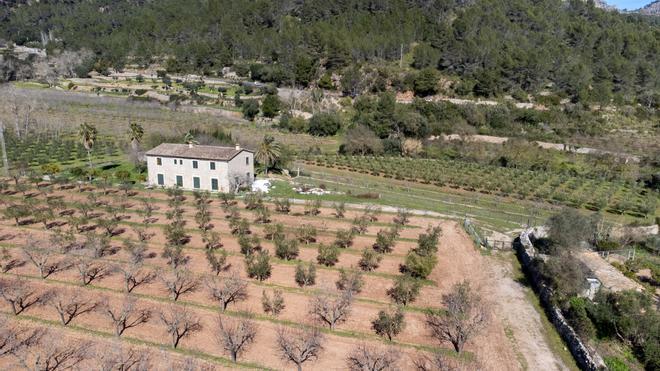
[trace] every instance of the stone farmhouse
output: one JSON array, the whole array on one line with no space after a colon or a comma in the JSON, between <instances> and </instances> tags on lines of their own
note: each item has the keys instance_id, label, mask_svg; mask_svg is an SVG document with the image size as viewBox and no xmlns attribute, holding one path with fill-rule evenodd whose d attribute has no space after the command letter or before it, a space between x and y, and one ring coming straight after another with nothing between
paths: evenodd
<instances>
[{"instance_id":1,"label":"stone farmhouse","mask_svg":"<svg viewBox=\"0 0 660 371\"><path fill-rule=\"evenodd\" d=\"M186 144L163 143L146 152L148 175L148 185L155 187L178 187L188 190L207 190L213 192L234 192L243 187L249 187L254 179L254 154L251 150L242 149L238 144L234 147L228 147Z\"/></svg>"}]
</instances>

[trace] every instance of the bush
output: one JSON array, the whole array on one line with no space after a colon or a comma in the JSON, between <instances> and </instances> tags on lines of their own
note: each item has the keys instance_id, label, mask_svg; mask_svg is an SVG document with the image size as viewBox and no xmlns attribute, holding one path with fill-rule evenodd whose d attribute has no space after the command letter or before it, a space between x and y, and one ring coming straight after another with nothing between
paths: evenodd
<instances>
[{"instance_id":1,"label":"bush","mask_svg":"<svg viewBox=\"0 0 660 371\"><path fill-rule=\"evenodd\" d=\"M301 262L296 266L295 277L295 282L301 287L307 286L311 286L315 284L316 273L316 269L314 264L311 262L305 264Z\"/></svg>"},{"instance_id":2,"label":"bush","mask_svg":"<svg viewBox=\"0 0 660 371\"><path fill-rule=\"evenodd\" d=\"M405 327L404 315L403 311L400 307L393 311L385 311L383 310L379 311L377 318L372 321L372 328L379 336L386 337L391 341L394 337L400 333Z\"/></svg>"},{"instance_id":3,"label":"bush","mask_svg":"<svg viewBox=\"0 0 660 371\"><path fill-rule=\"evenodd\" d=\"M426 231L418 236L418 245L413 251L417 254L421 256L434 256L437 252L437 247L441 233L441 229L438 227L433 227L429 226Z\"/></svg>"},{"instance_id":4,"label":"bush","mask_svg":"<svg viewBox=\"0 0 660 371\"><path fill-rule=\"evenodd\" d=\"M395 282L394 286L387 290L387 293L395 303L400 304L404 306L415 301L418 295L421 288L421 282L414 278L408 276L402 275L397 278Z\"/></svg>"},{"instance_id":5,"label":"bush","mask_svg":"<svg viewBox=\"0 0 660 371\"><path fill-rule=\"evenodd\" d=\"M285 260L293 260L298 256L299 252L298 241L293 239L289 240L279 239L275 241L275 255L279 258Z\"/></svg>"},{"instance_id":6,"label":"bush","mask_svg":"<svg viewBox=\"0 0 660 371\"><path fill-rule=\"evenodd\" d=\"M264 117L272 118L276 116L280 112L281 103L277 95L269 94L263 100L261 108Z\"/></svg>"},{"instance_id":7,"label":"bush","mask_svg":"<svg viewBox=\"0 0 660 371\"><path fill-rule=\"evenodd\" d=\"M363 249L360 261L358 262L358 266L364 271L372 271L378 268L379 264L382 259L382 255L375 250L368 248Z\"/></svg>"},{"instance_id":8,"label":"bush","mask_svg":"<svg viewBox=\"0 0 660 371\"><path fill-rule=\"evenodd\" d=\"M255 252L261 249L260 241L257 235L250 237L247 235L241 235L238 239L239 244L241 253L246 256L251 255Z\"/></svg>"},{"instance_id":9,"label":"bush","mask_svg":"<svg viewBox=\"0 0 660 371\"><path fill-rule=\"evenodd\" d=\"M414 82L414 91L416 95L422 96L426 96L436 94L438 90L438 74L436 70L432 68L425 68L415 77Z\"/></svg>"},{"instance_id":10,"label":"bush","mask_svg":"<svg viewBox=\"0 0 660 371\"><path fill-rule=\"evenodd\" d=\"M244 118L252 122L259 112L259 105L257 101L253 99L248 99L250 100L246 100L242 101L241 105L241 109Z\"/></svg>"},{"instance_id":11,"label":"bush","mask_svg":"<svg viewBox=\"0 0 660 371\"><path fill-rule=\"evenodd\" d=\"M246 270L249 277L258 279L259 281L263 281L267 279L271 276L272 271L272 267L270 263L270 257L268 251L263 250L258 253L249 255L245 258L246 266Z\"/></svg>"},{"instance_id":12,"label":"bush","mask_svg":"<svg viewBox=\"0 0 660 371\"><path fill-rule=\"evenodd\" d=\"M437 259L435 255L427 256L419 255L411 250L407 255L403 266L401 266L401 271L406 274L416 278L426 278L431 272L437 263Z\"/></svg>"},{"instance_id":13,"label":"bush","mask_svg":"<svg viewBox=\"0 0 660 371\"><path fill-rule=\"evenodd\" d=\"M329 245L321 244L318 248L317 262L326 266L334 266L338 261L340 253L340 249L333 245Z\"/></svg>"},{"instance_id":14,"label":"bush","mask_svg":"<svg viewBox=\"0 0 660 371\"><path fill-rule=\"evenodd\" d=\"M285 238L284 227L281 223L276 223L278 224L270 224L265 226L264 231L264 237L266 240L277 241L282 240Z\"/></svg>"},{"instance_id":15,"label":"bush","mask_svg":"<svg viewBox=\"0 0 660 371\"><path fill-rule=\"evenodd\" d=\"M316 242L317 232L316 228L311 225L304 225L298 228L296 232L296 236L301 243L307 244Z\"/></svg>"},{"instance_id":16,"label":"bush","mask_svg":"<svg viewBox=\"0 0 660 371\"><path fill-rule=\"evenodd\" d=\"M351 246L352 245L354 236L352 231L350 230L337 230L336 235L335 241L332 243L336 246L340 248L347 248Z\"/></svg>"},{"instance_id":17,"label":"bush","mask_svg":"<svg viewBox=\"0 0 660 371\"><path fill-rule=\"evenodd\" d=\"M593 338L595 335L595 329L587 313L587 308L588 304L587 299L580 297L574 297L569 300L569 307L564 311L567 319L572 326L582 339L587 340Z\"/></svg>"},{"instance_id":18,"label":"bush","mask_svg":"<svg viewBox=\"0 0 660 371\"><path fill-rule=\"evenodd\" d=\"M360 271L352 270L347 270L341 267L340 272L340 277L336 284L337 289L344 291L350 291L353 293L360 293L364 284L364 280Z\"/></svg>"},{"instance_id":19,"label":"bush","mask_svg":"<svg viewBox=\"0 0 660 371\"><path fill-rule=\"evenodd\" d=\"M336 134L341 127L341 121L339 117L336 113L316 113L309 121L309 134L317 136L332 136Z\"/></svg>"},{"instance_id":20,"label":"bush","mask_svg":"<svg viewBox=\"0 0 660 371\"><path fill-rule=\"evenodd\" d=\"M395 228L395 230L379 230L377 233L376 240L373 246L374 250L380 253L389 253L392 251L395 244L395 239L397 236L398 232Z\"/></svg>"}]
</instances>

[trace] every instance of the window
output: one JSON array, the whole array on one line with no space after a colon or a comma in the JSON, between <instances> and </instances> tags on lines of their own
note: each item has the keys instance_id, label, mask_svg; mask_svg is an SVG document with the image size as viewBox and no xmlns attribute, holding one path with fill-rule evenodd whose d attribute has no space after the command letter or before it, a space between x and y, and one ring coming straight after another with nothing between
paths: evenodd
<instances>
[{"instance_id":1,"label":"window","mask_svg":"<svg viewBox=\"0 0 660 371\"><path fill-rule=\"evenodd\" d=\"M176 185L179 187L183 187L183 177L179 175L177 175L176 178Z\"/></svg>"},{"instance_id":2,"label":"window","mask_svg":"<svg viewBox=\"0 0 660 371\"><path fill-rule=\"evenodd\" d=\"M156 158L156 164L160 166L161 164L162 166L162 159L160 158Z\"/></svg>"},{"instance_id":3,"label":"window","mask_svg":"<svg viewBox=\"0 0 660 371\"><path fill-rule=\"evenodd\" d=\"M164 186L164 175L162 174L157 174L157 184L162 186L163 184Z\"/></svg>"},{"instance_id":4,"label":"window","mask_svg":"<svg viewBox=\"0 0 660 371\"><path fill-rule=\"evenodd\" d=\"M218 190L218 179L212 178L211 181L211 190L216 191Z\"/></svg>"},{"instance_id":5,"label":"window","mask_svg":"<svg viewBox=\"0 0 660 371\"><path fill-rule=\"evenodd\" d=\"M197 169L198 167L198 161L194 160L193 159L192 164L193 169Z\"/></svg>"},{"instance_id":6,"label":"window","mask_svg":"<svg viewBox=\"0 0 660 371\"><path fill-rule=\"evenodd\" d=\"M183 165L183 160L181 159L179 159L179 164L180 166Z\"/></svg>"},{"instance_id":7,"label":"window","mask_svg":"<svg viewBox=\"0 0 660 371\"><path fill-rule=\"evenodd\" d=\"M247 166L248 164L249 166L249 156L246 156L245 161Z\"/></svg>"},{"instance_id":8,"label":"window","mask_svg":"<svg viewBox=\"0 0 660 371\"><path fill-rule=\"evenodd\" d=\"M193 177L193 188L198 189L200 188L200 178L198 177Z\"/></svg>"},{"instance_id":9,"label":"window","mask_svg":"<svg viewBox=\"0 0 660 371\"><path fill-rule=\"evenodd\" d=\"M175 165L179 162L178 161L177 159L174 159L174 163Z\"/></svg>"},{"instance_id":10,"label":"window","mask_svg":"<svg viewBox=\"0 0 660 371\"><path fill-rule=\"evenodd\" d=\"M210 162L210 170L214 170L216 169L216 165L215 162Z\"/></svg>"},{"instance_id":11,"label":"window","mask_svg":"<svg viewBox=\"0 0 660 371\"><path fill-rule=\"evenodd\" d=\"M247 172L246 175L247 180L250 181L251 180L250 173L251 172Z\"/></svg>"}]
</instances>

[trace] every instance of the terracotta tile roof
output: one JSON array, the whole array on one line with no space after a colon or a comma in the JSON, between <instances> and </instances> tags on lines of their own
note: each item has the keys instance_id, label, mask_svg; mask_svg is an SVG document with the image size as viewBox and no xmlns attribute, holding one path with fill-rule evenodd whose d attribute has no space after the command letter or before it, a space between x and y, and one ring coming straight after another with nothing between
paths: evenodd
<instances>
[{"instance_id":1,"label":"terracotta tile roof","mask_svg":"<svg viewBox=\"0 0 660 371\"><path fill-rule=\"evenodd\" d=\"M242 148L238 149L234 147L226 147L203 145L194 145L191 147L187 144L163 143L146 152L146 156L152 156L175 157L197 159L213 160L226 161L230 160L243 151L253 152Z\"/></svg>"}]
</instances>

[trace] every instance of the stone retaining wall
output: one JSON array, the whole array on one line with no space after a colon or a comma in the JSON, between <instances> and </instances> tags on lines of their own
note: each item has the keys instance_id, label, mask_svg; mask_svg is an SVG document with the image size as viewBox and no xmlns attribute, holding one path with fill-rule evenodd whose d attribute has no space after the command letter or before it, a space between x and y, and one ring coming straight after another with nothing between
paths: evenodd
<instances>
[{"instance_id":1,"label":"stone retaining wall","mask_svg":"<svg viewBox=\"0 0 660 371\"><path fill-rule=\"evenodd\" d=\"M542 279L540 274L533 263L536 252L529 239L528 231L524 231L520 238L514 240L514 246L525 273L540 298L541 303L545 310L549 318L567 345L578 365L583 370L593 371L607 369L602 357L595 352L591 352L581 340L577 334L567 321L558 307L551 302L552 292Z\"/></svg>"}]
</instances>

